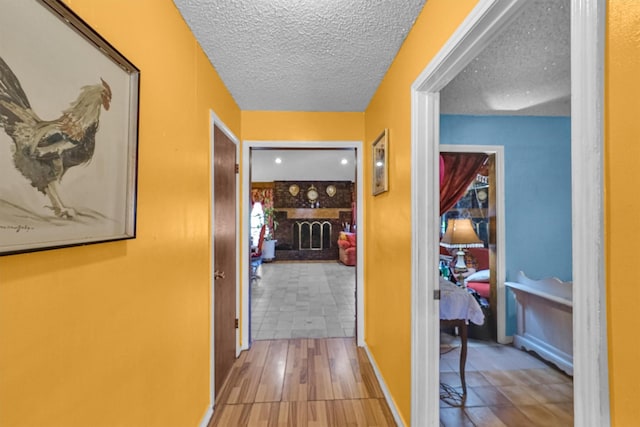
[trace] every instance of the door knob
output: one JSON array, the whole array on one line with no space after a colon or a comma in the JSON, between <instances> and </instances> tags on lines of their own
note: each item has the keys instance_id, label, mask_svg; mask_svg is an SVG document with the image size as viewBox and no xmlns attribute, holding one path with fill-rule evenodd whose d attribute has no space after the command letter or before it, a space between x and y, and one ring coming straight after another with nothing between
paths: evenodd
<instances>
[{"instance_id":1,"label":"door knob","mask_svg":"<svg viewBox=\"0 0 640 427\"><path fill-rule=\"evenodd\" d=\"M215 270L214 273L214 280L223 279L225 278L225 273L217 270Z\"/></svg>"}]
</instances>

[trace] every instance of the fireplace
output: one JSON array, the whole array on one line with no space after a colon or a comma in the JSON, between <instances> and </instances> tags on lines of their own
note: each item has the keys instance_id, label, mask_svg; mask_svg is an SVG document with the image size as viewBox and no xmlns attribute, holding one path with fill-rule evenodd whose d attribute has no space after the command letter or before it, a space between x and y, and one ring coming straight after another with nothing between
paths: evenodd
<instances>
[{"instance_id":1,"label":"fireplace","mask_svg":"<svg viewBox=\"0 0 640 427\"><path fill-rule=\"evenodd\" d=\"M332 224L328 221L296 221L293 225L293 246L299 250L316 250L320 251L331 248Z\"/></svg>"}]
</instances>

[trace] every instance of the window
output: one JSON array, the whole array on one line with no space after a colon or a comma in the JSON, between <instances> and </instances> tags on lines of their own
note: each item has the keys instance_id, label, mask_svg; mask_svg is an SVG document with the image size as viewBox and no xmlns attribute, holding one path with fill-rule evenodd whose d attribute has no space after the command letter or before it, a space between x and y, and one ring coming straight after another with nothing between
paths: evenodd
<instances>
[{"instance_id":1,"label":"window","mask_svg":"<svg viewBox=\"0 0 640 427\"><path fill-rule=\"evenodd\" d=\"M252 209L250 223L251 221L251 243L253 247L258 245L260 230L264 223L264 213L262 205L260 202L254 202Z\"/></svg>"}]
</instances>

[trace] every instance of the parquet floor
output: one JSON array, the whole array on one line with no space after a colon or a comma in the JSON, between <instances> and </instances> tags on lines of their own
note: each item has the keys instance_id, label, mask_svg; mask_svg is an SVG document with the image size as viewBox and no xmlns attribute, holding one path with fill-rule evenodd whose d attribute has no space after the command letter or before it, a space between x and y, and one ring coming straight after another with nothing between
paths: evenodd
<instances>
[{"instance_id":1,"label":"parquet floor","mask_svg":"<svg viewBox=\"0 0 640 427\"><path fill-rule=\"evenodd\" d=\"M363 349L358 349L353 338L302 339L255 341L249 352L243 352L234 364L227 381L216 402L216 409L209 427L220 426L316 426L321 427L344 426L396 426L393 417L385 401L371 365Z\"/></svg>"}]
</instances>

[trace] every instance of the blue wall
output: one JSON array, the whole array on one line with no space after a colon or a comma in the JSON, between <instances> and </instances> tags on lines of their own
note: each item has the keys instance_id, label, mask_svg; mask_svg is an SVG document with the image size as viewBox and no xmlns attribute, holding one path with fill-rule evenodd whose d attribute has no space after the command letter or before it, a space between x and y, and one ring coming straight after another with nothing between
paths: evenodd
<instances>
[{"instance_id":1,"label":"blue wall","mask_svg":"<svg viewBox=\"0 0 640 427\"><path fill-rule=\"evenodd\" d=\"M504 147L505 163L505 200L506 280L514 280L518 271L522 270L533 279L554 276L566 281L572 279L571 208L571 122L569 117L495 116L441 115L440 144L463 145L498 145ZM512 298L508 298L507 311L507 335L515 333L515 310Z\"/></svg>"}]
</instances>

